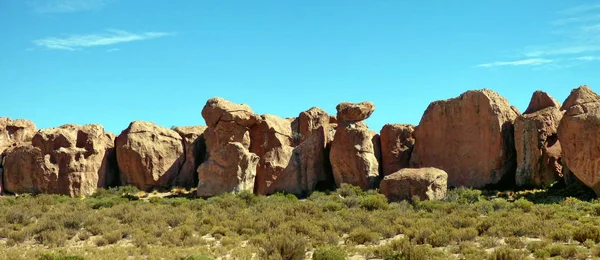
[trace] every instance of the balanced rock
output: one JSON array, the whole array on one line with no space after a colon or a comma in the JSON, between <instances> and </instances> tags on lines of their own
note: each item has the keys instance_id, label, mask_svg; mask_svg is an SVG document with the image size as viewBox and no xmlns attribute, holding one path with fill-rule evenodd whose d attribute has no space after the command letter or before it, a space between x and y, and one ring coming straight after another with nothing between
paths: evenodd
<instances>
[{"instance_id":1,"label":"balanced rock","mask_svg":"<svg viewBox=\"0 0 600 260\"><path fill-rule=\"evenodd\" d=\"M367 127L361 120L367 119L373 112L375 108L371 102L365 102L357 104L343 103L337 106L338 114L337 116L338 122L334 138L331 144L330 156L330 160L336 185L340 186L343 182L366 189L377 187L379 179L379 166L380 144L379 135Z\"/></svg>"},{"instance_id":2,"label":"balanced rock","mask_svg":"<svg viewBox=\"0 0 600 260\"><path fill-rule=\"evenodd\" d=\"M401 169L409 167L410 159L415 141L413 137L414 127L413 125L403 124L385 124L380 132L381 148L381 155L383 175L386 176L396 172Z\"/></svg>"},{"instance_id":3,"label":"balanced rock","mask_svg":"<svg viewBox=\"0 0 600 260\"><path fill-rule=\"evenodd\" d=\"M203 134L207 127L203 126L186 126L182 127L176 127L172 129L182 137L185 157L185 160L176 179L174 184L175 186L188 188L197 187L198 179L197 169L200 165L200 164L206 160L206 146Z\"/></svg>"},{"instance_id":4,"label":"balanced rock","mask_svg":"<svg viewBox=\"0 0 600 260\"><path fill-rule=\"evenodd\" d=\"M571 172L586 185L591 188L600 196L600 164L596 163L600 160L600 125L600 98L587 86L582 86L573 90L570 95L563 104L561 109L567 110L560 123L558 129L558 136L562 149L562 160Z\"/></svg>"},{"instance_id":5,"label":"balanced rock","mask_svg":"<svg viewBox=\"0 0 600 260\"><path fill-rule=\"evenodd\" d=\"M141 190L145 190L167 188L174 186L181 168L185 159L183 147L182 137L175 131L162 127L150 122L138 121L133 121L116 139L116 147L117 159L122 185L133 185Z\"/></svg>"},{"instance_id":6,"label":"balanced rock","mask_svg":"<svg viewBox=\"0 0 600 260\"><path fill-rule=\"evenodd\" d=\"M456 187L463 186L477 188L481 188L489 184L497 184L506 174L513 174L516 166L513 133L513 123L519 114L509 104L505 98L490 90L484 89L480 90L468 91L457 98L441 101L436 101L430 104L424 114L419 125L414 131L415 144L411 159L411 167L415 168L426 167L435 167L443 170L448 173L448 185Z\"/></svg>"},{"instance_id":7,"label":"balanced rock","mask_svg":"<svg viewBox=\"0 0 600 260\"><path fill-rule=\"evenodd\" d=\"M208 127L204 133L208 152L209 154L216 151L231 142L239 142L248 150L250 146L250 138L249 129L259 121L259 117L255 114L249 106L244 104L236 104L221 98L211 98L206 103L202 111L202 115Z\"/></svg>"},{"instance_id":8,"label":"balanced rock","mask_svg":"<svg viewBox=\"0 0 600 260\"><path fill-rule=\"evenodd\" d=\"M241 143L235 142L227 144L211 154L210 159L202 164L198 169L198 176L199 180L198 185L197 195L201 197L207 197L214 196L225 193L238 193L242 191L253 191L256 173L256 168L259 161L259 156L249 152Z\"/></svg>"},{"instance_id":9,"label":"balanced rock","mask_svg":"<svg viewBox=\"0 0 600 260\"><path fill-rule=\"evenodd\" d=\"M114 136L104 131L102 126L94 124L81 126L68 124L55 128L39 130L32 139L32 144L20 146L7 152L5 177L8 181L6 190L13 193L36 192L61 194L76 197L88 196L94 193L97 188L105 188L110 184L114 183L116 176L116 171L113 167L114 163Z\"/></svg>"},{"instance_id":10,"label":"balanced rock","mask_svg":"<svg viewBox=\"0 0 600 260\"><path fill-rule=\"evenodd\" d=\"M409 200L416 196L421 200L436 200L443 199L446 195L448 174L442 170L434 168L420 168L416 169L410 168L404 168L392 174L388 175L381 181L380 188L380 192L386 196L389 201L394 201Z\"/></svg>"},{"instance_id":11,"label":"balanced rock","mask_svg":"<svg viewBox=\"0 0 600 260\"><path fill-rule=\"evenodd\" d=\"M515 144L517 155L517 167L515 179L517 186L534 187L542 187L550 184L558 180L562 177L562 166L560 162L561 152L561 146L557 136L557 129L563 114L559 109L558 103L546 93L537 90L533 95L526 113L517 117L514 124L515 130Z\"/></svg>"},{"instance_id":12,"label":"balanced rock","mask_svg":"<svg viewBox=\"0 0 600 260\"><path fill-rule=\"evenodd\" d=\"M204 132L204 137L206 144L208 156L208 160L200 165L197 170L199 180L197 192L198 196L210 196L214 194L237 192L244 190L253 191L259 157L249 151L251 143L250 129L261 121L260 117L256 115L248 105L236 104L221 98L211 98L206 103L202 111L202 115L208 127Z\"/></svg>"}]
</instances>

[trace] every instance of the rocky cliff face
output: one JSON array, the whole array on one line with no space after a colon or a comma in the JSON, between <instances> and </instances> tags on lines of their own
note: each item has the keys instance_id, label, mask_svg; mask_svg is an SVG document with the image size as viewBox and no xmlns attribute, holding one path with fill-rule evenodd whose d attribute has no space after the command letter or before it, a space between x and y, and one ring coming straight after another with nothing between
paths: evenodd
<instances>
[{"instance_id":1,"label":"rocky cliff face","mask_svg":"<svg viewBox=\"0 0 600 260\"><path fill-rule=\"evenodd\" d=\"M389 124L384 126L379 134L369 129L364 122L376 110L373 102L339 103L335 117L314 106L293 118L281 118L271 114L258 115L247 105L234 103L221 98L210 98L201 112L207 126L190 126L168 129L150 122L134 121L116 137L98 125L65 125L55 128L38 130L31 121L0 118L0 193L54 193L77 197L90 196L96 189L116 185L133 185L143 190L168 189L175 187L196 188L197 196L208 197L224 193L237 193L245 190L264 195L282 192L305 196L321 188L330 189L347 182L365 189L380 188L392 200L406 199L416 195L424 199L441 199L449 186L481 188L500 183L510 186L542 187L558 181L570 182L573 175L600 194L599 161L600 155L600 97L585 85L573 90L562 106L546 93L538 91L533 94L528 108L521 114L497 93L487 89L468 91L456 98L432 102L425 112L419 125Z\"/></svg>"}]
</instances>

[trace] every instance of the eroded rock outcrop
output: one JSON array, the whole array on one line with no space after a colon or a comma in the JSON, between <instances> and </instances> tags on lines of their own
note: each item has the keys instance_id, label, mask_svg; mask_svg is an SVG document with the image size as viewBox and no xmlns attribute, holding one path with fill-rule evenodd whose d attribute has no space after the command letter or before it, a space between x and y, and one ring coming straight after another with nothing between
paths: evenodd
<instances>
[{"instance_id":1,"label":"eroded rock outcrop","mask_svg":"<svg viewBox=\"0 0 600 260\"><path fill-rule=\"evenodd\" d=\"M415 128L413 125L403 124L385 124L380 132L381 148L381 160L383 177L396 172L401 169L409 167L410 157L411 156L415 140L412 136Z\"/></svg>"},{"instance_id":2,"label":"eroded rock outcrop","mask_svg":"<svg viewBox=\"0 0 600 260\"><path fill-rule=\"evenodd\" d=\"M338 123L333 141L331 145L330 160L333 170L333 175L337 186L343 183L351 184L366 189L377 187L379 179L379 167L380 145L379 135L370 129L361 121L366 119L373 113L375 106L370 102L364 102L355 104L349 103L342 103L337 106L337 117Z\"/></svg>"},{"instance_id":3,"label":"eroded rock outcrop","mask_svg":"<svg viewBox=\"0 0 600 260\"><path fill-rule=\"evenodd\" d=\"M182 137L175 131L162 127L150 122L138 121L133 121L115 140L118 166L120 174L120 178L123 185L133 185L141 190L162 189L169 188L174 186L181 168L185 160L183 148Z\"/></svg>"},{"instance_id":4,"label":"eroded rock outcrop","mask_svg":"<svg viewBox=\"0 0 600 260\"><path fill-rule=\"evenodd\" d=\"M421 168L417 169L405 168L387 176L381 181L380 192L387 197L389 201L394 201L409 200L416 196L421 200L436 200L443 199L446 195L448 174L442 170L434 168Z\"/></svg>"},{"instance_id":5,"label":"eroded rock outcrop","mask_svg":"<svg viewBox=\"0 0 600 260\"><path fill-rule=\"evenodd\" d=\"M95 192L97 188L105 188L114 182L117 170L113 168L114 162L114 135L106 132L102 126L93 124L81 126L68 124L55 128L39 130L32 139L32 143L19 146L7 152L5 175L6 185L6 190L13 193L36 192L62 194L74 197L88 196Z\"/></svg>"},{"instance_id":6,"label":"eroded rock outcrop","mask_svg":"<svg viewBox=\"0 0 600 260\"><path fill-rule=\"evenodd\" d=\"M202 115L208 127L204 133L208 155L208 160L200 165L197 170L198 176L198 188L197 195L202 196L210 196L207 194L216 194L238 192L242 189L254 190L254 181L256 174L256 168L259 158L256 154L250 152L250 128L258 123L260 119L248 105L236 104L221 98L210 98L202 110ZM231 180L241 180L234 185Z\"/></svg>"},{"instance_id":7,"label":"eroded rock outcrop","mask_svg":"<svg viewBox=\"0 0 600 260\"><path fill-rule=\"evenodd\" d=\"M547 93L540 91L536 91L533 95L525 114L519 116L515 121L515 144L517 155L517 167L515 179L517 186L530 187L542 187L550 184L562 178L562 166L560 161L561 153L561 146L558 140L557 131L558 126L562 117L562 113L559 109L559 104L551 97Z\"/></svg>"},{"instance_id":8,"label":"eroded rock outcrop","mask_svg":"<svg viewBox=\"0 0 600 260\"><path fill-rule=\"evenodd\" d=\"M20 119L13 120L9 118L4 117L0 117L0 194L2 194L4 189L3 186L3 177L4 168L3 163L4 153L8 148L17 146L24 143L29 142L34 135L38 130L32 121Z\"/></svg>"},{"instance_id":9,"label":"eroded rock outcrop","mask_svg":"<svg viewBox=\"0 0 600 260\"><path fill-rule=\"evenodd\" d=\"M181 187L188 188L197 187L198 180L197 169L207 158L205 140L203 135L207 127L203 126L182 126L173 128L173 130L179 134L182 138L185 157L184 162L175 181L174 185Z\"/></svg>"},{"instance_id":10,"label":"eroded rock outcrop","mask_svg":"<svg viewBox=\"0 0 600 260\"><path fill-rule=\"evenodd\" d=\"M411 166L415 168L426 167L433 167L441 169L448 173L448 185L456 187L461 186L481 188L489 184L496 184L504 177L508 177L513 174L516 166L513 133L513 123L518 114L509 104L505 98L490 90L480 90L468 91L457 98L432 102L425 112L419 125L415 130L414 135L416 141L411 158Z\"/></svg>"},{"instance_id":11,"label":"eroded rock outcrop","mask_svg":"<svg viewBox=\"0 0 600 260\"><path fill-rule=\"evenodd\" d=\"M600 97L587 86L582 86L573 90L563 104L561 109L566 111L558 127L558 136L562 149L562 160L571 172L586 185L591 188L600 196L600 162L600 137Z\"/></svg>"}]
</instances>

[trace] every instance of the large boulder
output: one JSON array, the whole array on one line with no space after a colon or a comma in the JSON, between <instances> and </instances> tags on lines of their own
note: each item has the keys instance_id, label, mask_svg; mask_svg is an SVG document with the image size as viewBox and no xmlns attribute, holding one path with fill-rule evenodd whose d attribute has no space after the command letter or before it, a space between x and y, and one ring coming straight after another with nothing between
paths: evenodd
<instances>
[{"instance_id":1,"label":"large boulder","mask_svg":"<svg viewBox=\"0 0 600 260\"><path fill-rule=\"evenodd\" d=\"M586 185L591 188L600 196L600 164L597 162L600 161L600 127L600 97L587 86L582 86L573 90L560 109L566 110L558 128L558 136L562 149L562 161L574 175Z\"/></svg>"},{"instance_id":2,"label":"large boulder","mask_svg":"<svg viewBox=\"0 0 600 260\"><path fill-rule=\"evenodd\" d=\"M245 190L252 192L254 188L256 169L260 158L246 149L243 144L237 142L233 142L227 144L211 154L210 159L202 164L198 169L198 176L199 180L198 185L197 195L201 197L207 197L214 196L225 193L238 193Z\"/></svg>"},{"instance_id":3,"label":"large boulder","mask_svg":"<svg viewBox=\"0 0 600 260\"><path fill-rule=\"evenodd\" d=\"M242 104L236 104L221 98L211 98L206 103L202 111L202 115L208 127L204 133L206 141L208 154L215 152L224 146L231 142L239 142L248 150L250 146L250 136L249 129L258 122L260 118L256 115L248 105Z\"/></svg>"},{"instance_id":4,"label":"large boulder","mask_svg":"<svg viewBox=\"0 0 600 260\"><path fill-rule=\"evenodd\" d=\"M337 116L338 123L334 138L331 144L330 156L330 160L336 185L340 185L346 183L366 189L377 187L379 180L379 168L380 142L378 134L370 130L361 120L367 119L373 112L375 108L373 104L369 102L357 103L359 104L342 103L337 106L338 115Z\"/></svg>"},{"instance_id":5,"label":"large boulder","mask_svg":"<svg viewBox=\"0 0 600 260\"><path fill-rule=\"evenodd\" d=\"M506 99L495 92L487 89L468 91L457 98L430 103L414 133L415 144L411 159L411 167L415 168L428 167L440 168L448 173L448 185L456 187L461 186L481 188L489 184L495 184L513 175L516 167L513 133L513 123L519 114L516 110L511 107Z\"/></svg>"},{"instance_id":6,"label":"large boulder","mask_svg":"<svg viewBox=\"0 0 600 260\"><path fill-rule=\"evenodd\" d=\"M562 166L560 161L561 153L561 147L557 135L557 129L563 113L559 110L559 104L551 97L548 94L541 91L536 91L533 95L529 106L525 114L519 116L515 121L515 143L517 155L517 167L515 179L517 186L526 187L543 187L559 180L562 176Z\"/></svg>"},{"instance_id":7,"label":"large boulder","mask_svg":"<svg viewBox=\"0 0 600 260\"><path fill-rule=\"evenodd\" d=\"M386 196L389 201L394 201L409 200L416 196L421 200L436 200L443 199L446 195L448 174L442 170L434 168L421 168L417 169L405 168L387 176L381 181L380 188L380 192Z\"/></svg>"},{"instance_id":8,"label":"large boulder","mask_svg":"<svg viewBox=\"0 0 600 260\"><path fill-rule=\"evenodd\" d=\"M413 137L414 127L413 125L405 124L385 124L380 132L381 148L382 172L384 176L386 176L396 172L401 169L409 167L410 158L415 141Z\"/></svg>"},{"instance_id":9,"label":"large boulder","mask_svg":"<svg viewBox=\"0 0 600 260\"><path fill-rule=\"evenodd\" d=\"M257 177L255 191L259 194L267 195L279 192L285 192L301 196L307 196L321 183L331 182L330 172L327 168L326 148L328 140L327 130L330 126L330 118L323 110L316 108L312 108L301 113L296 120L288 120L270 115L262 115L260 122L251 131L251 152L256 153L260 158L257 170Z\"/></svg>"},{"instance_id":10,"label":"large boulder","mask_svg":"<svg viewBox=\"0 0 600 260\"><path fill-rule=\"evenodd\" d=\"M183 147L182 137L175 131L162 127L150 122L138 121L133 121L115 140L117 159L122 185L133 185L141 190L164 189L174 186L181 168L185 159Z\"/></svg>"},{"instance_id":11,"label":"large boulder","mask_svg":"<svg viewBox=\"0 0 600 260\"><path fill-rule=\"evenodd\" d=\"M17 143L23 143L31 141L31 140L37 131L37 129L34 123L28 120L20 119L13 120L9 118L4 117L0 117L0 157L4 150L11 146L16 146ZM0 162L1 164L1 157Z\"/></svg>"},{"instance_id":12,"label":"large boulder","mask_svg":"<svg viewBox=\"0 0 600 260\"><path fill-rule=\"evenodd\" d=\"M200 165L200 164L206 160L206 146L204 138L204 133L207 127L205 126L185 126L183 127L176 127L172 129L179 134L183 141L185 160L175 181L174 185L176 186L188 188L197 187L198 179L197 169Z\"/></svg>"},{"instance_id":13,"label":"large boulder","mask_svg":"<svg viewBox=\"0 0 600 260\"><path fill-rule=\"evenodd\" d=\"M32 139L32 143L19 146L7 152L5 177L7 181L6 190L15 193L31 192L54 193L77 197L89 196L95 192L97 188L105 188L115 181L116 171L114 167L114 135L106 132L102 126L94 124L81 126L68 124L55 128L39 130Z\"/></svg>"},{"instance_id":14,"label":"large boulder","mask_svg":"<svg viewBox=\"0 0 600 260\"><path fill-rule=\"evenodd\" d=\"M405 168L384 177L380 186L379 191L388 198L389 201L394 201L409 200L416 196L421 200L438 200L446 197L446 191L448 188L448 174L440 169L432 168L421 168L417 169Z\"/></svg>"}]
</instances>

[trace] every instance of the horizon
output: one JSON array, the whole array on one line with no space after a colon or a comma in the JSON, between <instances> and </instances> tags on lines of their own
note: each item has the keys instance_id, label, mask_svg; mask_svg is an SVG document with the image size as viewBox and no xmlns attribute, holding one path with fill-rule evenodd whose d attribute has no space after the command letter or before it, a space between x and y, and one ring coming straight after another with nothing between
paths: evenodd
<instances>
[{"instance_id":1,"label":"horizon","mask_svg":"<svg viewBox=\"0 0 600 260\"><path fill-rule=\"evenodd\" d=\"M305 1L301 3L266 1L258 3L180 1L175 4L146 3L140 0L36 0L0 2L0 25L6 36L0 44L0 86L4 93L2 117L29 119L40 129L69 124L101 124L107 131L118 134L134 120L149 121L168 128L172 126L206 125L200 113L207 99L218 96L234 102L247 104L258 114L272 114L283 118L294 117L315 105L334 116L336 105L342 102L372 101L377 109L366 122L376 132L385 124L418 124L428 105L432 102L456 97L469 90L488 88L500 94L521 111L525 110L534 91L543 90L562 103L573 89L585 84L594 89L600 84L597 74L600 62L600 1L508 1L503 4L477 1L432 1L428 3L400 3L393 1L366 4L358 1Z\"/></svg>"}]
</instances>

